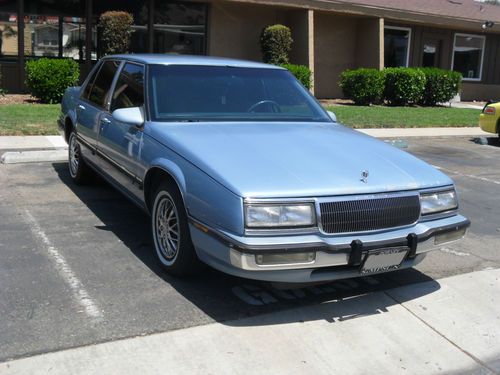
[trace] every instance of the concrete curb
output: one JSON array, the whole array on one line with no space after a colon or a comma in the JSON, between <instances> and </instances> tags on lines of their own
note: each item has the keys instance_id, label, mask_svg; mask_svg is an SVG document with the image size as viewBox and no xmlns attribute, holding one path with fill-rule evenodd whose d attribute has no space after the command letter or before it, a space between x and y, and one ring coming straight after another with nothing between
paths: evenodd
<instances>
[{"instance_id":1,"label":"concrete curb","mask_svg":"<svg viewBox=\"0 0 500 375\"><path fill-rule=\"evenodd\" d=\"M388 374L497 373L500 368L500 336L499 313L500 269L490 269L401 287L383 292L377 292L344 300L335 300L316 305L297 308L224 323L217 323L65 350L7 362L0 364L0 374L87 374L91 373L150 374L274 374L343 374L380 373Z\"/></svg>"},{"instance_id":2,"label":"concrete curb","mask_svg":"<svg viewBox=\"0 0 500 375\"><path fill-rule=\"evenodd\" d=\"M356 129L356 130L368 135L378 138L390 138L423 137L453 137L457 136L466 137L475 137L488 136L493 137L496 135L482 131L479 127L449 127L445 128L403 128L405 129L397 128L382 128Z\"/></svg>"},{"instance_id":3,"label":"concrete curb","mask_svg":"<svg viewBox=\"0 0 500 375\"><path fill-rule=\"evenodd\" d=\"M58 162L67 161L68 155L68 151L63 149L59 150L53 150L31 151L17 151L5 152L1 157L0 161L4 164L31 163L46 162Z\"/></svg>"}]
</instances>

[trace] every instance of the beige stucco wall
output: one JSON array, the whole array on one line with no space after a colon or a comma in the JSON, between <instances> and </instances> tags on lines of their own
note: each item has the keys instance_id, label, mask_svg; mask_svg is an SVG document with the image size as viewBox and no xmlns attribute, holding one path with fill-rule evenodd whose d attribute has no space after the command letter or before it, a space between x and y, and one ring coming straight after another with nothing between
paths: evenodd
<instances>
[{"instance_id":1,"label":"beige stucco wall","mask_svg":"<svg viewBox=\"0 0 500 375\"><path fill-rule=\"evenodd\" d=\"M321 12L315 12L314 24L315 84L315 95L319 98L335 98L342 97L342 91L338 85L340 73L346 69L356 67L356 40L358 19L353 17L343 16Z\"/></svg>"},{"instance_id":2,"label":"beige stucco wall","mask_svg":"<svg viewBox=\"0 0 500 375\"><path fill-rule=\"evenodd\" d=\"M467 82L463 82L462 87L461 100L465 101L480 100L486 100L491 99L496 100L500 100L500 86L491 84L484 84Z\"/></svg>"},{"instance_id":3,"label":"beige stucco wall","mask_svg":"<svg viewBox=\"0 0 500 375\"><path fill-rule=\"evenodd\" d=\"M358 20L356 39L356 52L355 56L356 68L370 68L383 69L384 65L384 20L380 18L363 18Z\"/></svg>"},{"instance_id":4,"label":"beige stucco wall","mask_svg":"<svg viewBox=\"0 0 500 375\"><path fill-rule=\"evenodd\" d=\"M268 6L226 3L214 1L211 5L209 28L208 51L209 55L216 56L231 57L257 61L261 61L262 57L259 41L262 30L265 26L283 21L283 17L278 9Z\"/></svg>"}]
</instances>

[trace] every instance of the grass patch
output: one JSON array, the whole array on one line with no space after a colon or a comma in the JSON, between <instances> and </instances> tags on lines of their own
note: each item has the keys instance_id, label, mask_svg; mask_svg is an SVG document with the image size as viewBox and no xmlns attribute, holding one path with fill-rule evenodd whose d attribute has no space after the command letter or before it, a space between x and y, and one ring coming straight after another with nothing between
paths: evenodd
<instances>
[{"instance_id":1,"label":"grass patch","mask_svg":"<svg viewBox=\"0 0 500 375\"><path fill-rule=\"evenodd\" d=\"M477 127L480 110L453 108L409 107L359 106L327 106L327 109L335 113L339 122L354 128L383 128L426 127ZM0 106L0 135L58 135L57 123L60 109L60 104L6 104Z\"/></svg>"},{"instance_id":2,"label":"grass patch","mask_svg":"<svg viewBox=\"0 0 500 375\"><path fill-rule=\"evenodd\" d=\"M60 110L60 104L49 105L43 104L6 104L0 106L0 136L9 135L58 135L57 120Z\"/></svg>"},{"instance_id":3,"label":"grass patch","mask_svg":"<svg viewBox=\"0 0 500 375\"><path fill-rule=\"evenodd\" d=\"M335 113L339 122L353 128L395 128L436 127L477 127L479 118L480 110L457 108L435 107L396 107L374 106L327 106L327 109Z\"/></svg>"}]
</instances>

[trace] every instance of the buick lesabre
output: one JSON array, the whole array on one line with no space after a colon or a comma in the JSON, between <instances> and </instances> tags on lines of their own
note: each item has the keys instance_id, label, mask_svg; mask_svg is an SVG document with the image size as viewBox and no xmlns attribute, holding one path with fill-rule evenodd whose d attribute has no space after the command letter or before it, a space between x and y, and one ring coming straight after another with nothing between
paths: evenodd
<instances>
[{"instance_id":1,"label":"buick lesabre","mask_svg":"<svg viewBox=\"0 0 500 375\"><path fill-rule=\"evenodd\" d=\"M259 63L217 58L161 55L118 55L104 58L97 64L81 87L68 88L63 98L59 127L69 145L69 172L75 183L85 183L96 171L151 216L152 241L158 261L170 273L181 276L197 273L203 263L227 273L247 278L280 282L313 282L375 274L410 267L421 261L428 251L463 237L470 221L459 214L457 194L452 180L431 166L403 151L337 123L334 115L325 111L310 93L285 69Z\"/></svg>"}]
</instances>

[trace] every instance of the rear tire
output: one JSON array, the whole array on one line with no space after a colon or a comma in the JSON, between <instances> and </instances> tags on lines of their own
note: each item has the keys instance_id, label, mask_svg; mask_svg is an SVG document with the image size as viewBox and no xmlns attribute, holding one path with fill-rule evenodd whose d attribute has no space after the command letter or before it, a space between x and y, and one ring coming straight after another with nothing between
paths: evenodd
<instances>
[{"instance_id":1,"label":"rear tire","mask_svg":"<svg viewBox=\"0 0 500 375\"><path fill-rule=\"evenodd\" d=\"M151 223L152 233L155 250L159 263L165 271L173 275L180 277L192 276L200 271L203 267L197 256L191 239L186 211L180 194L177 188L173 183L169 183L165 181L160 183L156 189L153 202L151 216Z\"/></svg>"},{"instance_id":2,"label":"rear tire","mask_svg":"<svg viewBox=\"0 0 500 375\"><path fill-rule=\"evenodd\" d=\"M73 130L70 134L68 144L69 144L68 151L68 158L69 170L71 177L76 184L82 185L87 183L91 181L92 175L92 171L85 162L82 157L80 147L77 141L76 133Z\"/></svg>"}]
</instances>

